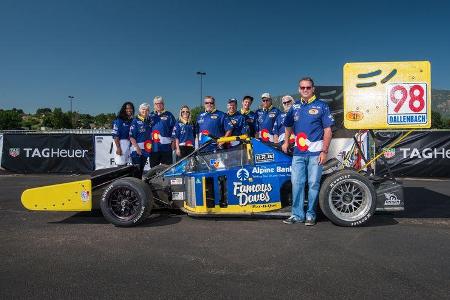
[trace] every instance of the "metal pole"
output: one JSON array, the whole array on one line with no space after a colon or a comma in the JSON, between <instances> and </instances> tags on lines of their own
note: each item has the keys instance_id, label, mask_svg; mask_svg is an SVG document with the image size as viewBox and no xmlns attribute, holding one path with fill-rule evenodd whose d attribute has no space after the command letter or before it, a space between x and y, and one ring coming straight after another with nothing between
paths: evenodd
<instances>
[{"instance_id":1,"label":"metal pole","mask_svg":"<svg viewBox=\"0 0 450 300\"><path fill-rule=\"evenodd\" d=\"M200 101L200 106L202 106L203 102L203 97L202 93L203 85L202 80L204 75L206 75L206 72L197 71L199 72L195 73L200 76L200 96L201 94Z\"/></svg>"},{"instance_id":2,"label":"metal pole","mask_svg":"<svg viewBox=\"0 0 450 300\"><path fill-rule=\"evenodd\" d=\"M73 113L72 106L72 102L74 98L74 96L68 96L70 103L70 112L71 124L73 128Z\"/></svg>"}]
</instances>

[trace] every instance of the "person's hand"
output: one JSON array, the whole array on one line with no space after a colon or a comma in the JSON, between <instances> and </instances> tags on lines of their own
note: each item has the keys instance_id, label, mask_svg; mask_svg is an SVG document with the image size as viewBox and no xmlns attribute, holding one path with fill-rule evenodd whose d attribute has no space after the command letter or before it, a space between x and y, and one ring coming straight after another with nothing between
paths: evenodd
<instances>
[{"instance_id":1,"label":"person's hand","mask_svg":"<svg viewBox=\"0 0 450 300\"><path fill-rule=\"evenodd\" d=\"M138 147L136 147L136 151L139 156L143 155L142 154L142 150Z\"/></svg>"},{"instance_id":2,"label":"person's hand","mask_svg":"<svg viewBox=\"0 0 450 300\"><path fill-rule=\"evenodd\" d=\"M179 148L177 148L176 150L176 154L179 158L181 156L181 152Z\"/></svg>"},{"instance_id":3,"label":"person's hand","mask_svg":"<svg viewBox=\"0 0 450 300\"><path fill-rule=\"evenodd\" d=\"M120 147L119 146L116 150L116 154L120 156L122 155L122 151Z\"/></svg>"},{"instance_id":4,"label":"person's hand","mask_svg":"<svg viewBox=\"0 0 450 300\"><path fill-rule=\"evenodd\" d=\"M323 152L322 151L319 155L318 160L319 165L323 165L326 162L327 158L327 153Z\"/></svg>"},{"instance_id":5,"label":"person's hand","mask_svg":"<svg viewBox=\"0 0 450 300\"><path fill-rule=\"evenodd\" d=\"M284 142L282 146L282 148L283 152L288 153L289 145L289 143Z\"/></svg>"},{"instance_id":6,"label":"person's hand","mask_svg":"<svg viewBox=\"0 0 450 300\"><path fill-rule=\"evenodd\" d=\"M218 143L218 149L223 149L224 148L224 144L226 143L222 142L220 143Z\"/></svg>"}]
</instances>

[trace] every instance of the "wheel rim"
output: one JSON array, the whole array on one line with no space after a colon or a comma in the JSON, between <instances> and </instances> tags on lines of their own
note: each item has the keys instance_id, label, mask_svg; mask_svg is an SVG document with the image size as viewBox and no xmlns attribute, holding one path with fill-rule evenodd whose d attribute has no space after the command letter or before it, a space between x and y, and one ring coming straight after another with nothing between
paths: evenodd
<instances>
[{"instance_id":1,"label":"wheel rim","mask_svg":"<svg viewBox=\"0 0 450 300\"><path fill-rule=\"evenodd\" d=\"M328 198L329 206L333 214L344 221L355 221L364 217L369 211L372 205L372 194L368 186L360 180L352 179L346 179L334 186L331 190Z\"/></svg>"},{"instance_id":2,"label":"wheel rim","mask_svg":"<svg viewBox=\"0 0 450 300\"><path fill-rule=\"evenodd\" d=\"M111 192L108 201L108 207L111 213L114 217L123 221L128 221L132 219L137 216L140 212L141 202L139 197L136 191L128 187L118 187Z\"/></svg>"}]
</instances>

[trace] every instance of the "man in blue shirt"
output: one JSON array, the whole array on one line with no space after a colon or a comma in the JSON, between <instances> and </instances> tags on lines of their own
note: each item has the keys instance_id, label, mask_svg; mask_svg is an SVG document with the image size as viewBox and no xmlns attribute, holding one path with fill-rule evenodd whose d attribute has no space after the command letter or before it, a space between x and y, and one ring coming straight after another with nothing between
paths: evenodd
<instances>
[{"instance_id":1,"label":"man in blue shirt","mask_svg":"<svg viewBox=\"0 0 450 300\"><path fill-rule=\"evenodd\" d=\"M258 137L264 142L274 142L274 134L273 130L275 121L280 113L279 109L272 105L272 99L270 93L263 93L261 97L261 104L262 108L256 111L256 126L255 124L256 132L256 137Z\"/></svg>"},{"instance_id":2,"label":"man in blue shirt","mask_svg":"<svg viewBox=\"0 0 450 300\"><path fill-rule=\"evenodd\" d=\"M228 100L227 111L228 109L227 114L229 119L232 124L233 128L231 136L232 135L233 136L248 135L248 127L246 123L245 117L238 112L237 109L237 100L234 98L232 98ZM238 145L241 143L238 141L234 141L229 144L233 147Z\"/></svg>"},{"instance_id":3,"label":"man in blue shirt","mask_svg":"<svg viewBox=\"0 0 450 300\"><path fill-rule=\"evenodd\" d=\"M150 158L150 167L152 168L157 165L162 164L171 165L173 161L172 158L172 149L174 148L172 136L173 128L176 122L175 118L172 113L165 111L164 106L164 99L160 96L156 96L154 99L154 111L149 115L152 120L152 142L153 140L152 154Z\"/></svg>"},{"instance_id":4,"label":"man in blue shirt","mask_svg":"<svg viewBox=\"0 0 450 300\"><path fill-rule=\"evenodd\" d=\"M290 108L293 104L294 100L291 95L287 95L282 97L282 103L284 111L280 113L275 121L274 126L274 143L280 145L280 147L283 143L285 139L285 131L284 120ZM293 133L289 138L289 144L293 144L295 140Z\"/></svg>"},{"instance_id":5,"label":"man in blue shirt","mask_svg":"<svg viewBox=\"0 0 450 300\"><path fill-rule=\"evenodd\" d=\"M245 118L246 123L248 127L249 132L248 133L250 137L255 137L256 130L255 127L256 122L255 120L256 116L255 112L251 111L250 108L252 104L253 100L253 97L248 95L243 97L242 103L242 107L240 111L240 112Z\"/></svg>"},{"instance_id":6,"label":"man in blue shirt","mask_svg":"<svg viewBox=\"0 0 450 300\"><path fill-rule=\"evenodd\" d=\"M299 92L301 96L301 100L296 102L290 109L287 114L284 121L285 128L285 135L289 137L293 131L295 138L294 154L292 162L291 176L292 188L292 216L282 222L288 224L293 224L301 222L305 222L305 225L314 225L316 221L316 209L322 172L322 166L326 161L328 151L332 136L331 126L335 124L327 103L316 98L314 94L314 81L309 77L304 77L299 82ZM305 221L305 213L303 206L304 200L305 182L308 181L308 202ZM283 151L287 153L289 145L288 140L285 139L282 147Z\"/></svg>"},{"instance_id":7,"label":"man in blue shirt","mask_svg":"<svg viewBox=\"0 0 450 300\"><path fill-rule=\"evenodd\" d=\"M231 134L233 127L230 121L225 113L221 111L215 109L215 101L214 97L210 96L206 96L204 99L204 104L205 110L203 113L199 114L197 118L196 133L198 136L199 145L203 144L208 140L207 135L210 135L218 138L225 136L231 136ZM214 151L217 147L221 148L222 144L217 145L216 143L210 144L205 151Z\"/></svg>"}]
</instances>

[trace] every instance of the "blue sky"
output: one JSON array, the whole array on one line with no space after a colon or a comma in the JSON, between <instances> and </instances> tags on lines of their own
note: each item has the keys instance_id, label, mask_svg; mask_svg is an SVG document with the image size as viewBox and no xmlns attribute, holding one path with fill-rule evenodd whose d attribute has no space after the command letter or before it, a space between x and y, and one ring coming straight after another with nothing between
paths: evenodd
<instances>
[{"instance_id":1,"label":"blue sky","mask_svg":"<svg viewBox=\"0 0 450 300\"><path fill-rule=\"evenodd\" d=\"M195 71L206 71L203 94L215 95L220 109L225 109L226 99L250 94L258 99L261 93L267 91L274 95L296 92L297 79L305 75L312 76L318 85L340 85L342 81L342 67L346 62L367 61L428 60L432 63L432 88L450 89L450 26L448 22L449 4L444 1L264 1L132 1L94 1L76 0L40 1L0 0L0 108L21 108L31 113L40 107L59 107L69 111L68 95L75 95L74 110L84 113L116 112L123 101L131 99L135 104L152 101L154 95L162 95L166 100L166 107L175 113L182 104L194 106L200 102L200 83Z\"/></svg>"}]
</instances>

